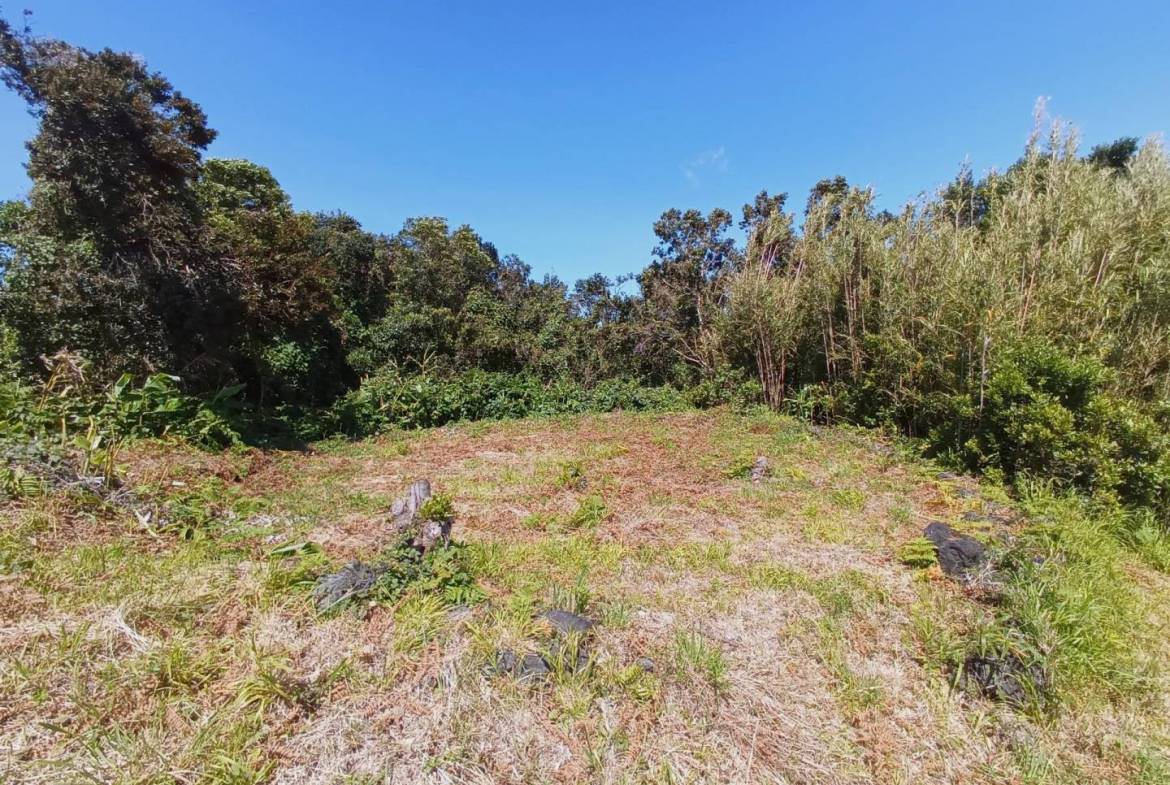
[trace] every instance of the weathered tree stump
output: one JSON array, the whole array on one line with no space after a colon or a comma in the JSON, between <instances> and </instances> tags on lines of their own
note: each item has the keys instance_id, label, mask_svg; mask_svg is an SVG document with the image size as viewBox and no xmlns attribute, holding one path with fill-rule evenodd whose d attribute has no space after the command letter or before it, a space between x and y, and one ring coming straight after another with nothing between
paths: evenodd
<instances>
[{"instance_id":1,"label":"weathered tree stump","mask_svg":"<svg viewBox=\"0 0 1170 785\"><path fill-rule=\"evenodd\" d=\"M452 516L436 519L423 518L420 512L424 504L432 495L431 483L424 479L413 483L405 496L395 500L390 511L390 523L396 533L409 537L412 546L421 552L425 552L438 544L445 546L449 543L453 520Z\"/></svg>"}]
</instances>

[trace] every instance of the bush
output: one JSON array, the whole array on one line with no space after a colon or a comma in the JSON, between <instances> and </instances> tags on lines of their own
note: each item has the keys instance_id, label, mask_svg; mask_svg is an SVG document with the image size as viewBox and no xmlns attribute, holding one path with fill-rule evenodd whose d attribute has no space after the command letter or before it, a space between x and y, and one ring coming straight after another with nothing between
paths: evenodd
<instances>
[{"instance_id":1,"label":"bush","mask_svg":"<svg viewBox=\"0 0 1170 785\"><path fill-rule=\"evenodd\" d=\"M85 387L85 363L75 357L58 356L50 376L38 387L15 380L0 383L0 439L22 441L41 437L62 442L71 441L74 436L85 435L90 440L131 439L153 437L176 436L203 447L223 447L240 444L240 437L233 423L232 413L239 387L225 388L210 399L205 400L184 394L178 389L179 377L155 373L136 385L132 376L125 374L104 390L92 390Z\"/></svg>"},{"instance_id":2,"label":"bush","mask_svg":"<svg viewBox=\"0 0 1170 785\"><path fill-rule=\"evenodd\" d=\"M706 408L728 404L739 411L763 403L763 387L757 379L750 378L743 369L724 366L686 390L685 397L690 404L699 408Z\"/></svg>"},{"instance_id":3,"label":"bush","mask_svg":"<svg viewBox=\"0 0 1170 785\"><path fill-rule=\"evenodd\" d=\"M644 387L632 379L606 379L590 389L563 378L546 384L533 375L473 370L457 376L444 377L428 374L406 376L394 369L387 369L364 381L360 387L345 396L333 407L332 416L338 430L351 435L363 436L394 428L433 427L453 422L484 419L510 419L536 415L551 415L622 410L639 411L663 411L687 408L688 404L681 393L671 387Z\"/></svg>"},{"instance_id":4,"label":"bush","mask_svg":"<svg viewBox=\"0 0 1170 785\"><path fill-rule=\"evenodd\" d=\"M1109 372L1093 358L1075 358L1048 344L1030 343L1008 350L993 369L980 402L978 394L951 397L943 422L930 435L935 448L971 470L994 473L1013 483L1028 477L1047 477L1059 487L1075 489L1152 510L1164 524L1170 523L1170 439L1155 419L1135 404L1107 392Z\"/></svg>"}]
</instances>

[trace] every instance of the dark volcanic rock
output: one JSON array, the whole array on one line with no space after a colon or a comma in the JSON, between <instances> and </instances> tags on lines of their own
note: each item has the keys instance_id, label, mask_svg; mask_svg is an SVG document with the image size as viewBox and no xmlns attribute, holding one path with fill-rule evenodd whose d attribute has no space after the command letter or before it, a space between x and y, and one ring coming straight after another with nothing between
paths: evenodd
<instances>
[{"instance_id":1,"label":"dark volcanic rock","mask_svg":"<svg viewBox=\"0 0 1170 785\"><path fill-rule=\"evenodd\" d=\"M1041 692L1047 687L1047 674L1040 664L1026 664L1016 656L988 656L972 655L964 662L961 682L963 686L987 697L1019 705L1025 703L1031 695Z\"/></svg>"},{"instance_id":2,"label":"dark volcanic rock","mask_svg":"<svg viewBox=\"0 0 1170 785\"><path fill-rule=\"evenodd\" d=\"M923 535L933 543L937 547L947 540L958 535L951 527L944 523L940 522L932 522L925 527Z\"/></svg>"},{"instance_id":3,"label":"dark volcanic rock","mask_svg":"<svg viewBox=\"0 0 1170 785\"><path fill-rule=\"evenodd\" d=\"M531 653L525 655L520 661L514 672L517 678L522 681L540 679L546 677L550 672L550 668L547 662L540 655Z\"/></svg>"},{"instance_id":4,"label":"dark volcanic rock","mask_svg":"<svg viewBox=\"0 0 1170 785\"><path fill-rule=\"evenodd\" d=\"M511 650L502 650L497 653L495 662L485 667L484 671L485 675L510 675L520 680L534 680L543 678L549 674L551 669L546 661L539 654L529 653L521 657Z\"/></svg>"},{"instance_id":5,"label":"dark volcanic rock","mask_svg":"<svg viewBox=\"0 0 1170 785\"><path fill-rule=\"evenodd\" d=\"M979 567L985 559L986 548L980 541L964 536L949 539L941 545L937 547L939 563L944 573L953 577L962 576Z\"/></svg>"},{"instance_id":6,"label":"dark volcanic rock","mask_svg":"<svg viewBox=\"0 0 1170 785\"><path fill-rule=\"evenodd\" d=\"M939 564L945 574L954 577L963 577L969 572L979 567L986 559L986 546L976 539L960 534L944 523L934 521L924 529L923 535L935 545Z\"/></svg>"},{"instance_id":7,"label":"dark volcanic rock","mask_svg":"<svg viewBox=\"0 0 1170 785\"><path fill-rule=\"evenodd\" d=\"M571 633L585 633L595 625L592 620L570 612L561 610L550 610L539 614L538 618L548 621L555 631L564 635Z\"/></svg>"}]
</instances>

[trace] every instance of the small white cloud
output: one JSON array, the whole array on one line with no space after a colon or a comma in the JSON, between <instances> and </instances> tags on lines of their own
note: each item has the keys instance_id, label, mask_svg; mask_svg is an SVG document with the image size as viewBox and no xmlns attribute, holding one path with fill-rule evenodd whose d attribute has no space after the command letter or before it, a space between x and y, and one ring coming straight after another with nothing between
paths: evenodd
<instances>
[{"instance_id":1,"label":"small white cloud","mask_svg":"<svg viewBox=\"0 0 1170 785\"><path fill-rule=\"evenodd\" d=\"M700 182L700 175L707 171L723 172L727 170L728 160L724 145L719 147L704 151L691 160L681 165L680 167L687 181L696 187Z\"/></svg>"}]
</instances>

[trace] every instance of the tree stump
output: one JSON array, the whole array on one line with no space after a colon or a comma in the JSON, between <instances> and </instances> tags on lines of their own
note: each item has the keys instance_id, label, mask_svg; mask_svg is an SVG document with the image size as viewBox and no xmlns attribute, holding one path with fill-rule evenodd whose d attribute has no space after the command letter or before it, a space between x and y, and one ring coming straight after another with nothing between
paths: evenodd
<instances>
[{"instance_id":1,"label":"tree stump","mask_svg":"<svg viewBox=\"0 0 1170 785\"><path fill-rule=\"evenodd\" d=\"M437 544L448 545L453 521L451 516L440 519L425 519L419 513L426 500L432 496L431 483L424 478L413 483L405 496L395 500L390 511L390 523L396 533L409 537L411 546L424 553Z\"/></svg>"}]
</instances>

